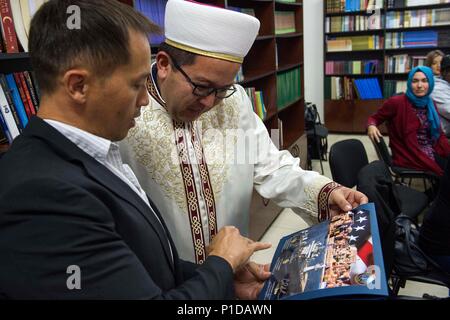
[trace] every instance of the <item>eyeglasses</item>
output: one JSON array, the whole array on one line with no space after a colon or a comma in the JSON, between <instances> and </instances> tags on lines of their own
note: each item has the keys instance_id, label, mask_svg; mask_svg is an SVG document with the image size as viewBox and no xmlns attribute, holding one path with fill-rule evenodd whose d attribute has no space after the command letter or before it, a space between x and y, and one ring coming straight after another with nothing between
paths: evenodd
<instances>
[{"instance_id":1,"label":"eyeglasses","mask_svg":"<svg viewBox=\"0 0 450 320\"><path fill-rule=\"evenodd\" d=\"M194 83L191 79L178 64L174 58L171 55L170 57L175 68L181 72L181 73L186 79L193 87L193 92L192 90L193 95L201 97L206 97L214 93L217 99L224 99L229 97L234 94L237 90L234 85L229 86L221 88L214 88L201 85Z\"/></svg>"}]
</instances>

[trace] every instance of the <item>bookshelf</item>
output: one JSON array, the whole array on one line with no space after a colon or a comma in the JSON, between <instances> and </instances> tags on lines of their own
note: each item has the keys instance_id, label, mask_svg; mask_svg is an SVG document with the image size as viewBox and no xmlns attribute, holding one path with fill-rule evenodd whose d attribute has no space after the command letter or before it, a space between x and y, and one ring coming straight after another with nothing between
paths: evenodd
<instances>
[{"instance_id":1,"label":"bookshelf","mask_svg":"<svg viewBox=\"0 0 450 320\"><path fill-rule=\"evenodd\" d=\"M439 49L447 53L450 51L450 0L378 0L372 1L360 0L324 0L324 66L325 92L324 111L326 124L330 131L342 133L365 133L367 117L375 112L393 93L403 91L408 72L412 66L422 64L427 53L432 50ZM361 99L355 88L354 79L364 79L375 78L379 84L381 95L373 99ZM360 50L354 48L355 38L352 38L352 46L333 48L333 42L330 49L330 39L346 39L359 36L372 37L369 39L379 39L378 43L374 40L375 44ZM379 21L373 21L373 10L364 10L367 2L377 3L380 7L377 11ZM368 73L364 72L364 61L377 61L377 66ZM334 87L339 86L338 81L343 83L343 95L332 89L334 80ZM353 61L361 61L361 66L354 68ZM380 131L387 133L386 127L382 126ZM338 76L341 80L333 79Z\"/></svg>"}]
</instances>

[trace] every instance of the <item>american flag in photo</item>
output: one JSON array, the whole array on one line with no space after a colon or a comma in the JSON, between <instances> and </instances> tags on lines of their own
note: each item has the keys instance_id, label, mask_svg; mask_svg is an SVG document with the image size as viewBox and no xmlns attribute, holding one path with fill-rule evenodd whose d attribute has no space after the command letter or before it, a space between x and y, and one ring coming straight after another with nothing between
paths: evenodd
<instances>
[{"instance_id":1,"label":"american flag in photo","mask_svg":"<svg viewBox=\"0 0 450 320\"><path fill-rule=\"evenodd\" d=\"M352 282L359 282L355 281L355 277L366 272L368 267L374 264L373 249L372 242L372 238L370 224L370 216L369 211L363 210L355 210L353 217L353 223L351 232L349 235L349 239L348 241L349 245L355 246L357 249L357 253L356 262L352 266L350 271L350 275Z\"/></svg>"}]
</instances>

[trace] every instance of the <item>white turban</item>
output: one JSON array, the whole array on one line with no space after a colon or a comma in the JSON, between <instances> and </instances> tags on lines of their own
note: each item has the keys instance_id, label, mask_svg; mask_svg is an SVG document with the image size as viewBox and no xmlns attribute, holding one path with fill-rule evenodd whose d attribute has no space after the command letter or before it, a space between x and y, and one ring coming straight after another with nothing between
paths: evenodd
<instances>
[{"instance_id":1,"label":"white turban","mask_svg":"<svg viewBox=\"0 0 450 320\"><path fill-rule=\"evenodd\" d=\"M250 49L258 33L260 24L258 19L249 15L234 11L212 6L189 1L179 0L169 0L166 5L165 20L165 31L166 43L180 49L197 54L233 62L242 63L244 58Z\"/></svg>"}]
</instances>

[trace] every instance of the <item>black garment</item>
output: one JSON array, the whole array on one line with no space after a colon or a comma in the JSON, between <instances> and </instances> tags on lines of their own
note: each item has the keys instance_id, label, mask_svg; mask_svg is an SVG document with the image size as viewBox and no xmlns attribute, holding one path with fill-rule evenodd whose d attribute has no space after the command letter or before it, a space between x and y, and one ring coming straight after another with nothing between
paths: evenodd
<instances>
[{"instance_id":1,"label":"black garment","mask_svg":"<svg viewBox=\"0 0 450 320\"><path fill-rule=\"evenodd\" d=\"M420 245L424 251L431 255L437 255L450 256L450 162L448 157L447 159L447 165L443 177L442 177L438 193L430 210L425 217L421 228L420 241Z\"/></svg>"},{"instance_id":2,"label":"black garment","mask_svg":"<svg viewBox=\"0 0 450 320\"><path fill-rule=\"evenodd\" d=\"M207 299L233 299L233 274L230 266L223 258L209 257L201 267L179 259L176 250L162 219L158 213L162 226L142 199L123 181L38 117L34 117L0 162L0 296L8 298L31 299ZM67 269L71 264L81 268L81 290L68 290L66 283L68 278ZM170 252L168 241L173 248L173 261Z\"/></svg>"}]
</instances>

